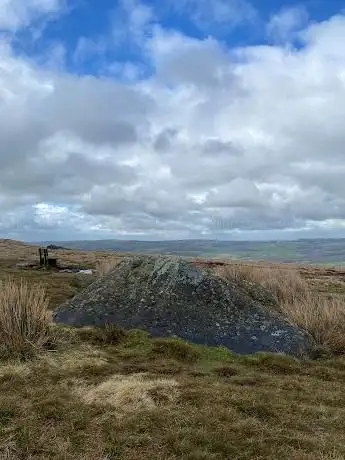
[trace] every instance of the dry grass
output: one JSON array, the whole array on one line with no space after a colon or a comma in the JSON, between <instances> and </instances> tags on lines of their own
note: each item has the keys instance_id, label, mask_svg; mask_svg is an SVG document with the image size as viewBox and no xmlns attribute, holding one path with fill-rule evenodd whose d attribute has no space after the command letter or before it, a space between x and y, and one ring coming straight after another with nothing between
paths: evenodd
<instances>
[{"instance_id":1,"label":"dry grass","mask_svg":"<svg viewBox=\"0 0 345 460\"><path fill-rule=\"evenodd\" d=\"M335 353L345 353L345 299L315 295L309 292L308 294L292 303L283 303L281 306L283 312L288 319L309 332L319 344L324 346Z\"/></svg>"},{"instance_id":2,"label":"dry grass","mask_svg":"<svg viewBox=\"0 0 345 460\"><path fill-rule=\"evenodd\" d=\"M334 353L345 353L345 301L342 297L322 296L313 292L295 268L281 270L277 268L245 264L223 266L217 269L217 274L227 280L235 280L241 284L245 281L258 283L270 291L277 301L279 309L291 322L308 331L314 338L319 345L326 347Z\"/></svg>"},{"instance_id":3,"label":"dry grass","mask_svg":"<svg viewBox=\"0 0 345 460\"><path fill-rule=\"evenodd\" d=\"M304 298L309 291L309 288L307 283L301 276L297 270L293 268L281 270L281 269L273 267L268 267L264 265L236 264L230 264L216 269L218 275L227 280L234 280L240 284L244 281L248 281L260 284L273 294L278 303L292 303L297 299Z\"/></svg>"},{"instance_id":4,"label":"dry grass","mask_svg":"<svg viewBox=\"0 0 345 460\"><path fill-rule=\"evenodd\" d=\"M123 258L126 254L107 251L84 251L73 249L69 250L50 250L49 255L57 257L59 265L66 267L87 268L94 269L98 263L110 259ZM38 250L39 246L30 245L17 241L0 239L0 267L12 267L17 263L30 261L38 263L39 259Z\"/></svg>"},{"instance_id":5,"label":"dry grass","mask_svg":"<svg viewBox=\"0 0 345 460\"><path fill-rule=\"evenodd\" d=\"M169 378L156 378L144 373L128 375L114 375L100 384L95 386L76 386L75 390L75 394L82 398L82 400L88 404L97 403L103 405L110 405L114 407L122 413L127 413L133 411L142 409L153 410L158 406L160 401L167 402L173 402L176 398L178 394L178 383L175 379Z\"/></svg>"},{"instance_id":6,"label":"dry grass","mask_svg":"<svg viewBox=\"0 0 345 460\"><path fill-rule=\"evenodd\" d=\"M19 356L23 357L40 351L52 338L50 332L50 321L51 315L48 309L49 303L44 289L42 285L34 286L29 286L23 279L19 283L10 279L1 283L0 298L0 347L3 356Z\"/></svg>"},{"instance_id":7,"label":"dry grass","mask_svg":"<svg viewBox=\"0 0 345 460\"><path fill-rule=\"evenodd\" d=\"M98 276L101 277L105 275L111 271L118 265L121 260L119 257L114 256L112 257L106 258L102 260L96 264L96 271Z\"/></svg>"}]
</instances>

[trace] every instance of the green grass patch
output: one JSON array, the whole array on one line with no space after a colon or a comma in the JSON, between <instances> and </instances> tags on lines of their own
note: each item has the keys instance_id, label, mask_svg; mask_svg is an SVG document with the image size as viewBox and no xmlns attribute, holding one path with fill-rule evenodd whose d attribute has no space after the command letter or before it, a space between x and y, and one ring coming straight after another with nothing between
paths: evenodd
<instances>
[{"instance_id":1,"label":"green grass patch","mask_svg":"<svg viewBox=\"0 0 345 460\"><path fill-rule=\"evenodd\" d=\"M190 363L194 363L198 361L201 356L200 350L199 350L193 345L179 339L173 338L169 338L163 339L160 338L153 340L153 343L151 353L152 357L158 356L164 358L176 359L176 360Z\"/></svg>"},{"instance_id":2,"label":"green grass patch","mask_svg":"<svg viewBox=\"0 0 345 460\"><path fill-rule=\"evenodd\" d=\"M113 344L83 340L74 340L54 352L48 352L30 362L0 364L1 393L0 398L0 458L71 459L95 459L116 458L125 460L142 459L228 459L243 460L248 458L277 459L323 459L332 454L344 459L345 453L345 438L343 430L345 419L345 400L343 394L345 363L343 358L313 361L302 361L284 356L268 354L257 354L253 356L237 356L222 348L209 348L174 339L154 339L141 331L127 331L123 341Z\"/></svg>"}]
</instances>

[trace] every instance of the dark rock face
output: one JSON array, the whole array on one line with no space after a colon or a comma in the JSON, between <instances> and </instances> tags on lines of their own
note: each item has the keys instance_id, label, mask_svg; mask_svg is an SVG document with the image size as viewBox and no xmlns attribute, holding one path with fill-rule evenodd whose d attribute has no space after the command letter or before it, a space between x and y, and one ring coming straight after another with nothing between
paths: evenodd
<instances>
[{"instance_id":1,"label":"dark rock face","mask_svg":"<svg viewBox=\"0 0 345 460\"><path fill-rule=\"evenodd\" d=\"M247 354L260 351L277 352L291 354L307 354L313 350L314 342L306 332L291 324L272 309L273 298L259 286L256 294L252 285L249 293L235 283L228 283L209 272L201 269L178 257L166 256L135 256L124 259L112 272L97 280L70 301L58 307L54 315L55 322L76 326L101 326L107 323L115 323L124 328L137 328L146 330L154 336L169 336L174 335L194 343L216 346L224 346L237 353Z\"/></svg>"}]
</instances>

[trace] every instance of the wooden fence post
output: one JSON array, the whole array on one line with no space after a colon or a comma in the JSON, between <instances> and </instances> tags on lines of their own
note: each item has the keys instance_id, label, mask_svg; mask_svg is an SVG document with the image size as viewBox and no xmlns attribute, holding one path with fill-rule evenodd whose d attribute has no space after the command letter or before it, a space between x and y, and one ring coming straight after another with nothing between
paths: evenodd
<instances>
[{"instance_id":1,"label":"wooden fence post","mask_svg":"<svg viewBox=\"0 0 345 460\"><path fill-rule=\"evenodd\" d=\"M41 248L39 248L39 252L40 266L43 266L44 264L43 249Z\"/></svg>"},{"instance_id":2,"label":"wooden fence post","mask_svg":"<svg viewBox=\"0 0 345 460\"><path fill-rule=\"evenodd\" d=\"M44 248L39 248L39 254L40 262L40 266L43 266L48 267L48 249Z\"/></svg>"}]
</instances>

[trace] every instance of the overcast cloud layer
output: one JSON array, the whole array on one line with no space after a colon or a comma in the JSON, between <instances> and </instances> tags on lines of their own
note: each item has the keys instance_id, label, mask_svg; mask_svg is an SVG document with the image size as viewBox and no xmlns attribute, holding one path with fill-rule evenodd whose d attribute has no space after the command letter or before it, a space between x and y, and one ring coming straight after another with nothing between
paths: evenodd
<instances>
[{"instance_id":1,"label":"overcast cloud layer","mask_svg":"<svg viewBox=\"0 0 345 460\"><path fill-rule=\"evenodd\" d=\"M14 41L19 29L55 18L66 13L59 0L0 0L0 236L32 240L107 238L173 239L178 238L289 238L293 236L341 236L345 226L345 16L340 14L320 23L310 22L306 11L299 9L278 11L266 25L267 41L265 45L230 47L214 37L201 2L199 11L190 1L188 7L197 27L206 29L211 36L201 40L161 26L153 9L133 1L122 3L123 31L118 26L111 36L80 38L73 57L80 62L88 55L102 56L118 40L124 40L140 51L140 62L103 61L104 76L72 73L64 63L64 46L60 45L35 60L15 51ZM242 10L236 9L236 17L219 2L214 21L228 13L230 22L255 21L256 13L248 2L242 2Z\"/></svg>"}]
</instances>

